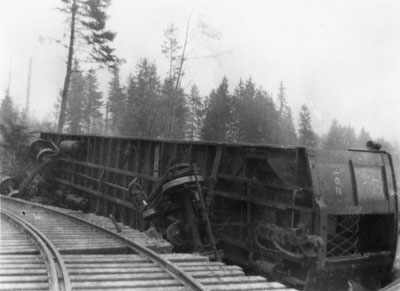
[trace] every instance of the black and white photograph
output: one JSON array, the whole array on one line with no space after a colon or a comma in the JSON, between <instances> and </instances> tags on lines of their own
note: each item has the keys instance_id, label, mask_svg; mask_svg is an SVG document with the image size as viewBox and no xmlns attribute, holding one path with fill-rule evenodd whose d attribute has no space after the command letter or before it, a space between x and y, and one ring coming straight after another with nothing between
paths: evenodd
<instances>
[{"instance_id":1,"label":"black and white photograph","mask_svg":"<svg viewBox=\"0 0 400 291\"><path fill-rule=\"evenodd\" d=\"M400 181L400 2L395 0L111 0L0 0L0 290L31 290L240 291L400 291Z\"/></svg>"}]
</instances>

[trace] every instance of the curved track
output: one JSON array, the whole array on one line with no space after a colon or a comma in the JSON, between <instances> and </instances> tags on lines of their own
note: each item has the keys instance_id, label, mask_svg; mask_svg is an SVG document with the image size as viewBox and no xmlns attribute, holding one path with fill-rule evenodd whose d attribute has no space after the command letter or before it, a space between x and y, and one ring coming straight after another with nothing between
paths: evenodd
<instances>
[{"instance_id":1,"label":"curved track","mask_svg":"<svg viewBox=\"0 0 400 291\"><path fill-rule=\"evenodd\" d=\"M3 277L0 284L0 289L7 287L7 289L33 289L31 288L71 291L71 285L68 272L64 262L59 252L49 240L39 231L29 223L21 219L16 215L1 208L1 250L1 261L9 266L18 272L31 271L29 275L22 278L13 276ZM23 251L27 251L39 255L33 264L28 264L32 262L26 262L27 258L17 255ZM47 270L48 278L41 275L44 265ZM14 241L15 235L23 237L17 243ZM19 249L17 254L15 249Z\"/></svg>"},{"instance_id":2,"label":"curved track","mask_svg":"<svg viewBox=\"0 0 400 291\"><path fill-rule=\"evenodd\" d=\"M51 236L51 239L61 252L68 253L68 246L76 246L83 243L85 248L91 247L86 242L92 242L94 237L98 239L97 244L91 244L91 246L100 246L100 250L105 251L109 248L107 240L113 240L115 249L126 249L125 252L130 252L142 255L151 261L156 265L160 267L177 281L190 290L196 290L201 291L206 289L191 276L175 265L164 259L153 251L147 248L133 242L116 233L92 223L74 216L61 212L55 210L51 208L41 205L24 201L2 197L2 208L6 207L18 213L23 209L23 215L26 216L23 220L14 215L14 218L19 220L27 225L26 219L32 219L34 224L38 220L38 232L43 231L47 236ZM56 236L61 224L65 226L66 222L70 225L67 226L74 232L67 232L68 239L58 236ZM63 223L57 223L61 216Z\"/></svg>"},{"instance_id":3,"label":"curved track","mask_svg":"<svg viewBox=\"0 0 400 291\"><path fill-rule=\"evenodd\" d=\"M30 283L42 290L145 290L287 290L284 286L278 283L268 283L264 278L256 276L246 277L240 267L228 266L218 262L209 262L207 258L196 255L184 254L175 254L161 255L119 234L88 221L54 208L13 198L1 197L0 204L2 211L2 224L12 220L14 225L28 229L29 237L38 237L49 251L48 257L54 258L58 262L54 262L57 280L52 276L50 280L45 281L46 275L54 273L50 262L43 268L43 260L39 265L38 255L46 252L34 248L27 242L22 243L21 237L15 238L17 231L9 232L10 227L1 230L2 239L6 235L13 238L2 251L12 250L12 246L21 245L16 250L21 257L16 261L11 257L7 260L0 255L0 289L9 285L9 289L16 289L20 286ZM36 270L41 270L37 276L28 272L22 279L27 281L18 285L12 285L10 279L4 279L2 272L10 271L10 264L22 263L20 269L24 263L23 258L35 261ZM16 271L11 279L17 281L20 277ZM23 244L29 248L21 252Z\"/></svg>"}]
</instances>

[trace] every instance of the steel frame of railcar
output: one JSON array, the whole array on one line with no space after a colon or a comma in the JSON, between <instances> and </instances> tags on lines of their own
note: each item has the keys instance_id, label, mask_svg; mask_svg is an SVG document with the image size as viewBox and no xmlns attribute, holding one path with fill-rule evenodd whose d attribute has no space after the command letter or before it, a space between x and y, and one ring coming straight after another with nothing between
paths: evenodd
<instances>
[{"instance_id":1,"label":"steel frame of railcar","mask_svg":"<svg viewBox=\"0 0 400 291\"><path fill-rule=\"evenodd\" d=\"M130 199L128 185L135 177L139 180L143 190L149 194L172 161L196 163L215 197L215 222L224 225L218 240L228 259L246 265L251 264L264 272L270 273L277 278L298 286L308 286L310 290L321 287L314 279L320 277L329 282L330 272L339 270L345 279L348 274L358 276L357 270L377 266L387 274L393 262L397 243L398 211L397 192L391 156L383 152L347 151L331 155L323 151L308 150L302 147L289 147L169 140L46 133L42 133L40 137L58 143L64 140L82 141L87 153L79 157L63 156L59 159L59 171L53 176L60 188L70 188L90 199L90 211L104 215L112 214L117 220L139 229L145 229L146 224ZM367 164L370 159L383 161L375 167L382 167L385 201L380 197L380 207L386 202L388 206L385 211L367 205L368 211L364 211L362 205L346 205L348 200L333 196L328 191L340 191L335 188L338 176L331 170L333 187L323 187L319 170L324 167L324 163L335 163L338 159L349 166L350 179L354 179L354 162L349 157L354 154L365 157L357 160L359 164ZM253 242L257 226L261 221L278 226L277 232L271 235L290 235L289 230L298 231L297 225L305 225L302 238L309 234L319 236L325 245L318 248L316 260L300 263L269 251L265 252ZM353 250L358 241L341 253L333 251L329 256L329 237L332 233L331 221L335 221L335 229L345 229L361 220L365 225L377 214L381 215L379 227L389 227L389 246L381 251L362 246L370 252L364 254ZM332 237L337 240L347 240L346 233ZM357 191L350 182L351 196ZM344 204L327 202L341 200ZM308 272L301 271L305 265ZM364 225L363 235L367 236ZM387 179L391 180L389 188Z\"/></svg>"},{"instance_id":2,"label":"steel frame of railcar","mask_svg":"<svg viewBox=\"0 0 400 291\"><path fill-rule=\"evenodd\" d=\"M318 217L318 232L327 244L323 258L314 272L314 278L321 276L325 282L338 280L337 276L333 278L330 273L339 273L347 280L349 276L356 277L372 288L380 288L379 283L387 283L396 255L398 240L399 223L397 186L393 162L390 154L383 151L356 150L345 151L308 151ZM338 250L335 244L335 240L342 235L342 241L350 238L351 234L344 232L338 235L338 229L343 221L347 221L347 228L354 223L355 229L353 236L353 248ZM310 290L319 290L323 286L310 284ZM371 277L375 277L378 272L380 282L373 282ZM332 233L332 224L336 225L336 233Z\"/></svg>"}]
</instances>

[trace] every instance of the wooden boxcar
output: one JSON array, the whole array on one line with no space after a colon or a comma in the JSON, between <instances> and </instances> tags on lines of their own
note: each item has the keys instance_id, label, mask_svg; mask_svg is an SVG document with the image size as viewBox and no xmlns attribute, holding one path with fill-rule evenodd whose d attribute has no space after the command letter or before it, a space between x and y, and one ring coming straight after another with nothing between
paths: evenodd
<instances>
[{"instance_id":1,"label":"wooden boxcar","mask_svg":"<svg viewBox=\"0 0 400 291\"><path fill-rule=\"evenodd\" d=\"M151 193L158 184L172 162L196 164L204 181L202 187L207 188L207 196L213 201L207 204L207 209L217 247L223 250L225 259L249 267L273 278L306 290L345 290L350 282L357 282L376 289L387 281L395 258L398 235L398 205L395 176L391 156L383 151L352 150L342 151L315 150L302 147L284 147L264 145L184 141L42 133L40 138L51 140L57 144L64 140L80 141L85 150L84 154L76 156L65 154L60 156L54 178L57 188L69 189L89 199L91 212L106 215L112 214L116 219L144 231L150 224L142 219L142 212L134 205L128 185L136 178L144 193Z\"/></svg>"}]
</instances>

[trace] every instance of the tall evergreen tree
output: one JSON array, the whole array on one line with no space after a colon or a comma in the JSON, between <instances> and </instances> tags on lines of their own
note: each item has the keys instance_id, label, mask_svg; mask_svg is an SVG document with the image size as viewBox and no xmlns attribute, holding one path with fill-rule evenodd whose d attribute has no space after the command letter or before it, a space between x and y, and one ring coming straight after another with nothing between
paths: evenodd
<instances>
[{"instance_id":1,"label":"tall evergreen tree","mask_svg":"<svg viewBox=\"0 0 400 291\"><path fill-rule=\"evenodd\" d=\"M113 76L109 84L108 99L106 106L106 127L107 127L106 131L109 131L114 134L117 134L119 128L123 122L123 113L125 110L125 98L120 82L119 69L115 68L113 71Z\"/></svg>"},{"instance_id":2,"label":"tall evergreen tree","mask_svg":"<svg viewBox=\"0 0 400 291\"><path fill-rule=\"evenodd\" d=\"M164 30L164 40L161 46L161 51L167 59L169 63L169 67L168 76L163 84L162 94L164 107L166 109L165 116L169 118L164 122L168 127L164 134L165 136L175 138L180 138L184 137L185 119L188 113L188 105L185 101L184 91L181 86L182 78L185 73L185 66L188 61L192 59L202 59L218 57L222 53L212 54L207 53L207 56L192 55L190 58L189 53L194 54L201 45L203 52L205 51L204 42L211 43L209 42L220 38L220 34L203 22L199 25L201 37L199 39L202 43L191 42L196 39L196 35L192 35L189 39L190 21L190 16L187 21L184 37L182 39L182 45L180 45L177 28L172 24ZM192 46L190 49L190 43Z\"/></svg>"},{"instance_id":3,"label":"tall evergreen tree","mask_svg":"<svg viewBox=\"0 0 400 291\"><path fill-rule=\"evenodd\" d=\"M351 125L347 125L349 126L343 127L343 132L345 148L347 149L357 147L358 143L358 141L357 136L354 129Z\"/></svg>"},{"instance_id":4,"label":"tall evergreen tree","mask_svg":"<svg viewBox=\"0 0 400 291\"><path fill-rule=\"evenodd\" d=\"M168 60L169 64L169 70L168 77L163 81L162 92L163 106L165 110L165 117L167 117L166 123L168 127L164 135L170 138L183 138L184 136L185 122L187 111L186 101L183 89L181 87L181 78L184 73L183 66L186 59L186 49L188 38L188 26L186 31L186 35L183 47L179 45L177 28L172 24L164 30L164 41L161 47L162 48L162 52Z\"/></svg>"},{"instance_id":5,"label":"tall evergreen tree","mask_svg":"<svg viewBox=\"0 0 400 291\"><path fill-rule=\"evenodd\" d=\"M105 29L107 17L106 10L109 6L111 2L110 0L61 0L63 3L59 10L67 14L68 23L70 24L68 49L67 66L62 96L61 101L58 128L58 133L63 131L66 114L68 91L71 87L70 85L73 65L73 60L77 58L76 51L79 50L81 54L86 51L85 57L91 61L106 65L107 67L114 68L121 62L114 54L114 50L109 45L114 39L116 34L110 31ZM77 47L78 43L81 47Z\"/></svg>"},{"instance_id":6,"label":"tall evergreen tree","mask_svg":"<svg viewBox=\"0 0 400 291\"><path fill-rule=\"evenodd\" d=\"M243 98L241 103L240 118L240 136L239 134L240 141L254 143L258 143L261 139L261 135L259 126L261 122L261 111L258 110L256 100L256 90L255 85L251 79L246 81L246 83L243 92Z\"/></svg>"},{"instance_id":7,"label":"tall evergreen tree","mask_svg":"<svg viewBox=\"0 0 400 291\"><path fill-rule=\"evenodd\" d=\"M279 115L282 116L284 115L285 111L288 106L286 98L286 89L284 86L283 81L281 81L279 85L278 92L278 105Z\"/></svg>"},{"instance_id":8,"label":"tall evergreen tree","mask_svg":"<svg viewBox=\"0 0 400 291\"><path fill-rule=\"evenodd\" d=\"M208 140L223 141L227 140L228 135L227 135L231 117L231 97L228 90L228 81L225 76L217 89L212 91L210 95L205 117L204 125L202 131L202 136L204 140Z\"/></svg>"},{"instance_id":9,"label":"tall evergreen tree","mask_svg":"<svg viewBox=\"0 0 400 291\"><path fill-rule=\"evenodd\" d=\"M94 70L90 70L86 75L85 80L86 85L84 99L85 103L84 104L84 118L83 116L84 125L86 129L86 133L90 133L93 128L98 128L98 123L102 115L101 108L103 104L102 99L102 94L99 90L98 85L97 78L96 74Z\"/></svg>"},{"instance_id":10,"label":"tall evergreen tree","mask_svg":"<svg viewBox=\"0 0 400 291\"><path fill-rule=\"evenodd\" d=\"M312 128L311 122L311 118L309 110L306 104L303 104L301 108L299 119L299 143L308 147L316 147L316 136Z\"/></svg>"},{"instance_id":11,"label":"tall evergreen tree","mask_svg":"<svg viewBox=\"0 0 400 291\"><path fill-rule=\"evenodd\" d=\"M261 99L263 95L255 86L251 78L246 81L245 85L241 79L232 96L232 117L229 130L229 136L232 141L236 141L256 143L262 142L263 138L262 130L266 130L261 125L265 116L261 106L267 105Z\"/></svg>"},{"instance_id":12,"label":"tall evergreen tree","mask_svg":"<svg viewBox=\"0 0 400 291\"><path fill-rule=\"evenodd\" d=\"M255 99L256 105L256 110L259 117L258 127L259 127L260 138L259 142L264 143L270 144L274 144L278 143L279 137L279 122L278 118L279 116L274 102L271 95L267 92L261 89L257 90Z\"/></svg>"},{"instance_id":13,"label":"tall evergreen tree","mask_svg":"<svg viewBox=\"0 0 400 291\"><path fill-rule=\"evenodd\" d=\"M164 39L163 43L161 47L162 48L162 52L168 60L169 64L169 70L168 79L176 81L179 65L179 57L180 59L179 51L181 48L178 41L178 29L172 24L165 29L164 30ZM175 83L173 83L173 87L175 87Z\"/></svg>"},{"instance_id":14,"label":"tall evergreen tree","mask_svg":"<svg viewBox=\"0 0 400 291\"><path fill-rule=\"evenodd\" d=\"M139 134L136 131L136 126L135 122L136 120L135 114L137 107L137 100L136 96L137 92L137 87L136 83L135 78L131 73L127 80L127 84L125 87L125 92L126 98L124 104L124 108L122 116L122 120L119 126L119 130L123 135L134 136Z\"/></svg>"},{"instance_id":15,"label":"tall evergreen tree","mask_svg":"<svg viewBox=\"0 0 400 291\"><path fill-rule=\"evenodd\" d=\"M83 127L84 117L85 113L84 110L85 98L84 100L85 92L85 79L80 69L79 65L77 61L75 61L73 73L71 77L70 87L69 92L68 99L66 116L67 130L69 133L73 133L78 134L83 133Z\"/></svg>"},{"instance_id":16,"label":"tall evergreen tree","mask_svg":"<svg viewBox=\"0 0 400 291\"><path fill-rule=\"evenodd\" d=\"M4 124L9 121L16 122L18 115L18 113L16 109L13 101L10 95L8 89L6 93L6 94L0 106L0 124Z\"/></svg>"},{"instance_id":17,"label":"tall evergreen tree","mask_svg":"<svg viewBox=\"0 0 400 291\"><path fill-rule=\"evenodd\" d=\"M279 142L284 145L292 145L297 143L297 138L293 120L291 109L287 103L285 88L282 81L280 83L278 94L278 101L279 107L278 109L279 113L280 133L280 137Z\"/></svg>"},{"instance_id":18,"label":"tall evergreen tree","mask_svg":"<svg viewBox=\"0 0 400 291\"><path fill-rule=\"evenodd\" d=\"M345 132L344 128L340 125L336 119L334 120L333 120L328 132L324 137L323 146L323 148L327 149L336 150L340 150L347 149L347 146L345 140Z\"/></svg>"},{"instance_id":19,"label":"tall evergreen tree","mask_svg":"<svg viewBox=\"0 0 400 291\"><path fill-rule=\"evenodd\" d=\"M237 142L241 140L242 135L241 130L242 128L241 123L243 115L242 110L244 97L245 85L242 79L240 79L238 84L235 89L231 97L230 108L230 117L228 126L227 131L227 140L231 142Z\"/></svg>"},{"instance_id":20,"label":"tall evergreen tree","mask_svg":"<svg viewBox=\"0 0 400 291\"><path fill-rule=\"evenodd\" d=\"M22 169L22 162L27 158L26 153L23 148L26 146L31 135L28 124L20 115L20 114L16 108L8 90L0 106L0 129L1 141L0 170L0 174L16 176L21 173L18 172Z\"/></svg>"},{"instance_id":21,"label":"tall evergreen tree","mask_svg":"<svg viewBox=\"0 0 400 291\"><path fill-rule=\"evenodd\" d=\"M268 143L278 143L279 126L278 119L279 115L276 109L274 102L269 94L261 88L257 89L253 81L250 79L244 83L241 79L236 87L232 96L227 99L225 106L229 111L228 117L224 139L228 141L235 142ZM210 111L215 100L216 92L214 91L210 96L209 105L207 110ZM206 117L205 130L207 130L206 126L210 126L210 116Z\"/></svg>"},{"instance_id":22,"label":"tall evergreen tree","mask_svg":"<svg viewBox=\"0 0 400 291\"><path fill-rule=\"evenodd\" d=\"M363 128L362 128L359 135L357 139L357 147L366 149L366 143L372 139L369 133Z\"/></svg>"},{"instance_id":23,"label":"tall evergreen tree","mask_svg":"<svg viewBox=\"0 0 400 291\"><path fill-rule=\"evenodd\" d=\"M181 87L175 88L172 80L167 78L164 81L162 88L162 98L163 110L165 119L165 123L167 126L165 133L164 132L165 137L172 138L184 138L184 133L187 111L185 95L183 90Z\"/></svg>"},{"instance_id":24,"label":"tall evergreen tree","mask_svg":"<svg viewBox=\"0 0 400 291\"><path fill-rule=\"evenodd\" d=\"M128 87L127 104L128 104L127 108L129 111L125 115L129 114L132 116L128 119L131 125L125 125L121 127L125 130L121 133L144 137L156 137L160 136L162 129L160 90L160 83L155 64L149 63L147 59L141 59L137 65L136 69L136 73L133 79L131 79Z\"/></svg>"},{"instance_id":25,"label":"tall evergreen tree","mask_svg":"<svg viewBox=\"0 0 400 291\"><path fill-rule=\"evenodd\" d=\"M204 104L202 101L199 91L196 85L192 85L190 93L188 96L188 116L187 121L186 138L190 140L199 140L201 133L201 129L203 125L205 111Z\"/></svg>"}]
</instances>

